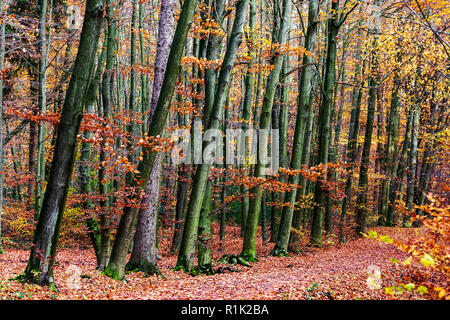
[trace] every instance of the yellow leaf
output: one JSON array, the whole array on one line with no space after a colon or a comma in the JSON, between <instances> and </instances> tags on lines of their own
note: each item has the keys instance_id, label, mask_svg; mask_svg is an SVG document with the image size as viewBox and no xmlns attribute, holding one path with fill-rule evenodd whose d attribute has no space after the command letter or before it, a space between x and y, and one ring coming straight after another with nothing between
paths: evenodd
<instances>
[{"instance_id":1,"label":"yellow leaf","mask_svg":"<svg viewBox=\"0 0 450 320\"><path fill-rule=\"evenodd\" d=\"M426 267L433 266L435 263L434 259L428 254L425 254L420 260L421 263Z\"/></svg>"},{"instance_id":2,"label":"yellow leaf","mask_svg":"<svg viewBox=\"0 0 450 320\"><path fill-rule=\"evenodd\" d=\"M411 257L409 257L401 263L403 264L401 265L408 266L411 264Z\"/></svg>"}]
</instances>

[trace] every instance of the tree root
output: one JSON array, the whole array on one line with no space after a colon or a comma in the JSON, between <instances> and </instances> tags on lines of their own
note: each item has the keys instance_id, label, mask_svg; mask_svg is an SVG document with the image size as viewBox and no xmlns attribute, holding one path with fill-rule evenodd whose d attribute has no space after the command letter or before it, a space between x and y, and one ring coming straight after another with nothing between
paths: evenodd
<instances>
[{"instance_id":1,"label":"tree root","mask_svg":"<svg viewBox=\"0 0 450 320\"><path fill-rule=\"evenodd\" d=\"M138 263L139 262L132 263L128 262L125 268L125 269L128 273L135 272L141 272L145 273L146 276L153 275L162 276L162 274L157 265L153 263L148 262L144 262Z\"/></svg>"},{"instance_id":2,"label":"tree root","mask_svg":"<svg viewBox=\"0 0 450 320\"><path fill-rule=\"evenodd\" d=\"M272 251L271 254L272 256L281 257L289 257L289 256L288 252L284 249L280 248L276 246L275 247Z\"/></svg>"},{"instance_id":3,"label":"tree root","mask_svg":"<svg viewBox=\"0 0 450 320\"><path fill-rule=\"evenodd\" d=\"M196 275L214 275L215 273L214 268L213 270L212 264L208 264L206 265L198 266L191 271L190 274L195 276Z\"/></svg>"},{"instance_id":4,"label":"tree root","mask_svg":"<svg viewBox=\"0 0 450 320\"><path fill-rule=\"evenodd\" d=\"M220 274L228 272L240 272L240 270L234 269L230 268L232 267L225 266L221 266L223 267L218 267L215 271L215 273Z\"/></svg>"},{"instance_id":5,"label":"tree root","mask_svg":"<svg viewBox=\"0 0 450 320\"><path fill-rule=\"evenodd\" d=\"M41 278L41 273L37 271L33 271L29 272L26 271L10 279L12 281L17 281L21 283L31 283L43 286L48 286L51 291L55 292L59 292L59 290L55 283L53 282L53 278L51 277L47 280L42 281Z\"/></svg>"},{"instance_id":6,"label":"tree root","mask_svg":"<svg viewBox=\"0 0 450 320\"><path fill-rule=\"evenodd\" d=\"M253 260L247 259L241 256L231 255L223 255L218 261L218 263L223 264L231 264L232 266L237 264L242 265L247 267L251 267L251 266L249 262Z\"/></svg>"}]
</instances>

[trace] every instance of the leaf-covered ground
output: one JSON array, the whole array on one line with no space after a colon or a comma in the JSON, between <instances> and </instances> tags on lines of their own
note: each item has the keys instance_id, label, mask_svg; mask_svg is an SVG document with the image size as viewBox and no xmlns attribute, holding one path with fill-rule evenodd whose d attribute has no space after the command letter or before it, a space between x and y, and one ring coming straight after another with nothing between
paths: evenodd
<instances>
[{"instance_id":1,"label":"leaf-covered ground","mask_svg":"<svg viewBox=\"0 0 450 320\"><path fill-rule=\"evenodd\" d=\"M131 273L126 276L127 282L115 281L104 276L95 269L95 257L91 249L62 248L58 252L56 266L54 272L58 293L36 285L7 280L21 273L25 268L29 253L25 250L6 250L6 254L0 256L0 299L234 299L394 299L421 299L419 295L405 294L393 297L384 293L383 287L392 285L401 280L402 271L388 259L404 260L407 256L392 245L372 239L359 239L350 241L343 245L329 244L320 249L304 246L302 254L293 254L289 257L272 257L268 254L274 245L270 243L263 244L259 239L257 245L259 260L250 267L240 266L231 266L226 272L210 276L191 276L179 271L173 271L176 261L176 256L167 254L169 235L161 237L161 259L159 265L164 277L146 276L141 273ZM239 254L241 243L238 228L231 228L227 233L226 245L223 251L219 250L219 243L214 241L214 258L218 259L224 254ZM396 239L414 236L414 229L386 228L375 228L379 234L389 235ZM371 266L381 270L381 289L370 289L367 284Z\"/></svg>"}]
</instances>

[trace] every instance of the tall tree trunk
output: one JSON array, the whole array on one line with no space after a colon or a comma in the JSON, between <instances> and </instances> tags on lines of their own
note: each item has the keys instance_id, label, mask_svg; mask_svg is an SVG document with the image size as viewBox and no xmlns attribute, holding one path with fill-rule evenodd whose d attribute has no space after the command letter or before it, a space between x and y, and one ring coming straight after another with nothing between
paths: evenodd
<instances>
[{"instance_id":1,"label":"tall tree trunk","mask_svg":"<svg viewBox=\"0 0 450 320\"><path fill-rule=\"evenodd\" d=\"M249 64L247 73L244 78L245 88L242 116L242 129L245 133L250 127L251 107L252 100L254 76L250 69L253 63L252 59ZM244 233L249 204L248 189L247 185L243 184L240 189L243 196L241 199L241 237L243 237ZM247 36L247 41L249 48L249 54L251 54L251 50L254 42L254 32L256 13L256 0L251 0L250 5L249 20L249 24L248 24L250 32ZM248 174L247 158L249 154L248 150L249 142L246 134L242 142L244 149L244 163L243 167L246 174Z\"/></svg>"},{"instance_id":2,"label":"tall tree trunk","mask_svg":"<svg viewBox=\"0 0 450 320\"><path fill-rule=\"evenodd\" d=\"M260 185L255 187L254 192L254 196L251 200L247 219L241 256L245 259L251 261L256 261L256 256L255 248L256 242L256 234L258 223L258 219L261 209L261 200L263 193L263 187ZM274 98L279 81L284 58L283 55L276 55L273 60L274 67L269 76L266 86L266 90L261 111L259 126L259 130L268 130L271 122L272 109ZM288 0L283 0L282 10L280 20L280 26L278 34L274 37L274 43L282 45L287 42L289 32L292 7L292 2ZM268 137L263 137L262 141L258 141L257 150L257 155L259 156L267 152L268 148ZM265 176L265 164L261 163L261 159L258 159L255 168L254 177L261 178Z\"/></svg>"},{"instance_id":3,"label":"tall tree trunk","mask_svg":"<svg viewBox=\"0 0 450 320\"><path fill-rule=\"evenodd\" d=\"M412 118L412 109L410 109L408 113L408 117L406 127L401 154L398 163L396 167L396 171L395 175L391 181L390 186L389 203L387 215L389 217L395 217L395 208L397 197L403 183L405 176L407 161L408 151L410 147L411 132ZM405 224L409 221L405 218L404 222Z\"/></svg>"},{"instance_id":4,"label":"tall tree trunk","mask_svg":"<svg viewBox=\"0 0 450 320\"><path fill-rule=\"evenodd\" d=\"M332 15L328 22L327 39L328 45L325 66L324 82L322 103L319 109L318 130L319 138L317 164L326 165L328 161L329 145L329 135L331 134L330 119L333 104L332 98L335 79L336 47L336 39L341 22L339 19L337 11L339 7L339 1L332 1L331 6ZM328 193L323 187L325 176L323 176L315 183L314 198L315 205L313 211L313 217L310 243L314 246L322 246L322 236L324 213L324 206Z\"/></svg>"},{"instance_id":5,"label":"tall tree trunk","mask_svg":"<svg viewBox=\"0 0 450 320\"><path fill-rule=\"evenodd\" d=\"M249 0L239 0L236 5L235 17L232 29L218 79L214 101L210 116L208 119L208 124L205 128L206 130L219 128L220 117L222 116L224 106L228 92L229 83L232 69L236 58L238 49L242 40L242 35L249 4ZM178 257L176 269L181 269L187 272L191 272L194 267L194 258L195 244L197 240L198 225L200 213L211 164L203 162L198 167L195 175L186 217L182 240ZM202 147L202 151L207 147L208 143L205 142Z\"/></svg>"},{"instance_id":6,"label":"tall tree trunk","mask_svg":"<svg viewBox=\"0 0 450 320\"><path fill-rule=\"evenodd\" d=\"M183 53L187 36L198 0L185 0L179 17L168 59L168 63L164 75L164 79L161 86L159 98L147 134L150 137L161 136L166 125L173 96L179 67ZM129 206L124 208L124 212L121 217L114 242L110 261L105 271L105 274L115 279L123 279L127 253L138 214L139 208ZM158 151L154 150L149 146L143 146L143 159L139 162L137 170L139 171L133 180L131 187L137 188L136 193L130 196L129 201L140 203L141 199L140 191L147 185Z\"/></svg>"},{"instance_id":7,"label":"tall tree trunk","mask_svg":"<svg viewBox=\"0 0 450 320\"><path fill-rule=\"evenodd\" d=\"M91 193L91 172L90 165L92 150L92 143L87 141L93 137L93 132L86 130L83 137L86 141L83 141L81 147L81 154L79 170L79 177L80 193L86 198L82 204L82 208L87 211L90 216L86 221L90 239L93 245L97 260L97 267L100 267L101 261L101 231L96 217L91 215L95 208L95 203L88 198ZM90 114L94 114L101 78L104 68L104 64L107 40L98 59L96 72L89 86L85 101L85 111Z\"/></svg>"},{"instance_id":8,"label":"tall tree trunk","mask_svg":"<svg viewBox=\"0 0 450 320\"><path fill-rule=\"evenodd\" d=\"M341 208L341 216L339 228L339 242L342 243L346 242L347 234L346 230L347 226L347 214L352 198L352 189L353 171L356 164L357 150L360 122L361 105L363 93L362 87L364 86L364 77L366 61L362 61L360 45L358 45L356 57L354 81L357 86L353 89L352 96L352 106L347 145L346 150L345 160L348 166L346 173L347 174L344 194L345 193Z\"/></svg>"},{"instance_id":9,"label":"tall tree trunk","mask_svg":"<svg viewBox=\"0 0 450 320\"><path fill-rule=\"evenodd\" d=\"M157 263L157 250L156 246L158 213L159 205L161 176L162 168L162 158L160 154L157 158L146 187L144 196L138 216L136 231L134 238L134 244L130 260L126 266L127 270L138 270L149 274L160 273ZM159 23L158 42L156 55L152 98L150 108L150 121L152 119L158 100L168 60L170 48L173 39L175 19L175 0L164 0L161 4Z\"/></svg>"},{"instance_id":10,"label":"tall tree trunk","mask_svg":"<svg viewBox=\"0 0 450 320\"><path fill-rule=\"evenodd\" d=\"M282 89L280 106L279 117L279 135L280 139L279 148L279 166L282 168L288 168L289 164L287 149L289 118L289 103L290 81L288 76L288 68L291 60L289 56L284 56L283 71L282 73L285 80L282 84ZM278 217L278 221L271 221L271 229L270 242L276 242L278 235L280 220L282 213L282 206L272 206L272 217ZM280 193L275 193L275 198L274 202L283 202L285 197L285 191ZM284 176L279 178L281 182L286 183L287 181Z\"/></svg>"},{"instance_id":11,"label":"tall tree trunk","mask_svg":"<svg viewBox=\"0 0 450 320\"><path fill-rule=\"evenodd\" d=\"M211 222L211 206L212 188L211 181L208 179L203 199L203 203L199 219L198 235L199 239L198 250L198 267L201 272L208 274L214 273L211 266L212 261L211 244L212 233ZM203 126L206 127L213 107L215 91L215 86L217 78L217 71L207 69L204 74L205 78L205 100L203 114ZM213 60L217 59L220 52L221 36L211 33L208 40L206 54L206 60ZM211 11L215 21L222 28L225 16L225 0L216 0L212 2ZM216 148L220 148L222 146L216 146Z\"/></svg>"},{"instance_id":12,"label":"tall tree trunk","mask_svg":"<svg viewBox=\"0 0 450 320\"><path fill-rule=\"evenodd\" d=\"M368 102L368 108L363 148L362 152L358 187L357 210L357 218L356 235L359 236L365 232L369 207L368 206L368 173L370 161L370 153L372 141L372 137L377 97L377 90L379 74L378 68L377 45L377 37L374 38L370 54L370 59L369 63L370 65L368 85L369 85Z\"/></svg>"},{"instance_id":13,"label":"tall tree trunk","mask_svg":"<svg viewBox=\"0 0 450 320\"><path fill-rule=\"evenodd\" d=\"M144 122L141 126L141 134L143 135L146 131L147 127L148 119L146 115L147 105L147 79L145 73L141 73L141 113L143 114L143 118ZM138 19L139 27L139 33L140 55L140 64L142 68L145 64L145 40L143 32L143 27L144 29L143 22L144 16L143 7L143 3L139 1L138 5L139 15Z\"/></svg>"},{"instance_id":14,"label":"tall tree trunk","mask_svg":"<svg viewBox=\"0 0 450 320\"><path fill-rule=\"evenodd\" d=\"M186 164L179 164L178 167L178 179L176 199L175 213L174 230L170 252L173 253L177 253L179 249L185 217L187 200L189 188L189 185L188 178L189 180L188 167ZM179 115L179 125L183 127L187 126L188 120L187 122L188 115ZM183 98L179 95L179 102Z\"/></svg>"},{"instance_id":15,"label":"tall tree trunk","mask_svg":"<svg viewBox=\"0 0 450 320\"><path fill-rule=\"evenodd\" d=\"M47 108L46 104L47 102L46 86L47 82L47 58L48 54L47 39L47 0L38 0L39 8L39 33L38 37L39 47L38 83L38 108L41 115L45 113ZM45 170L45 127L43 122L40 122L38 127L37 150L36 186L35 191L35 208L36 212L39 212L42 204L44 190Z\"/></svg>"},{"instance_id":16,"label":"tall tree trunk","mask_svg":"<svg viewBox=\"0 0 450 320\"><path fill-rule=\"evenodd\" d=\"M101 166L98 173L99 187L99 193L102 198L100 205L102 209L100 216L101 240L100 260L99 269L103 271L108 263L111 248L111 235L109 214L113 206L112 191L112 179L108 175L107 167L103 164L106 160L108 156L106 148L106 142L104 139L101 144L100 157ZM103 74L102 85L102 103L103 109L100 114L107 123L112 122L113 92L114 70L114 58L118 43L116 19L114 16L114 4L112 0L108 0L107 5L107 28L106 61L105 70Z\"/></svg>"},{"instance_id":17,"label":"tall tree trunk","mask_svg":"<svg viewBox=\"0 0 450 320\"><path fill-rule=\"evenodd\" d=\"M309 143L306 131L308 119L312 114L312 100L311 98L313 81L315 70L315 66L313 65L314 57L304 54L302 61L302 67L299 84L298 108L290 168L295 170L300 169L302 162L306 163L302 157L305 146L306 147L305 143ZM291 234L291 228L294 215L294 206L298 190L295 188L286 193L284 201L288 206L283 207L282 218L276 244L272 253L274 255L286 255ZM315 0L310 0L308 12L308 25L305 37L305 49L311 52L316 52L317 35L319 10L319 2ZM289 177L289 184L298 185L300 181L300 175Z\"/></svg>"},{"instance_id":18,"label":"tall tree trunk","mask_svg":"<svg viewBox=\"0 0 450 320\"><path fill-rule=\"evenodd\" d=\"M408 162L409 166L407 174L407 183L406 196L405 203L407 210L411 212L413 208L414 192L416 184L416 172L418 153L418 141L419 129L420 105L413 105L412 116L412 127L409 157Z\"/></svg>"},{"instance_id":19,"label":"tall tree trunk","mask_svg":"<svg viewBox=\"0 0 450 320\"><path fill-rule=\"evenodd\" d=\"M83 113L84 99L89 83L87 79L91 76L97 50L98 41L103 21L103 0L87 0L84 20L77 57L67 91L59 125L54 154L47 185L38 222L34 233L33 244L27 266L21 278L36 282L45 285L53 285L53 270L60 226L73 169L77 143L77 137Z\"/></svg>"},{"instance_id":20,"label":"tall tree trunk","mask_svg":"<svg viewBox=\"0 0 450 320\"><path fill-rule=\"evenodd\" d=\"M137 65L136 44L136 39L138 7L138 0L133 0L132 3L131 29L130 40L130 63L131 71L130 78L129 101L128 112L130 119L130 123L128 127L128 131L130 135L130 142L128 150L128 158L131 163L135 163L136 153L133 147L133 142L137 137L139 133L137 125L134 119L139 111L137 101L137 74L136 69ZM126 176L128 186L131 184L132 174L128 172Z\"/></svg>"},{"instance_id":21,"label":"tall tree trunk","mask_svg":"<svg viewBox=\"0 0 450 320\"><path fill-rule=\"evenodd\" d=\"M386 130L387 134L387 140L385 148L384 162L382 166L386 178L382 180L382 182L379 197L379 214L380 224L384 223L387 226L393 226L393 217L388 215L388 213L393 213L388 211L388 199L389 195L390 181L395 173L395 160L397 155L398 145L398 133L400 117L399 111L401 100L400 92L401 88L400 70L399 70L402 58L400 52L397 57L397 65L394 71L395 73L391 99L391 103L389 117Z\"/></svg>"}]
</instances>

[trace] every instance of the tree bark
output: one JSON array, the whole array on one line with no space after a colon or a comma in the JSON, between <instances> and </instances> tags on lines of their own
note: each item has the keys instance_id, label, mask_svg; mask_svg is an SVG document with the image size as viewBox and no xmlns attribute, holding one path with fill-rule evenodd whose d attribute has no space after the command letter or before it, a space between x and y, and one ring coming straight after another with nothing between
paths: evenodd
<instances>
[{"instance_id":1,"label":"tree bark","mask_svg":"<svg viewBox=\"0 0 450 320\"><path fill-rule=\"evenodd\" d=\"M261 200L263 193L263 187L260 185L254 189L254 197L250 200L250 204L245 231L242 251L240 255L245 259L251 261L256 261L256 256L255 248L256 242L256 234L258 223L258 219L261 209ZM259 130L268 130L271 122L272 108L277 86L279 82L284 57L280 53L274 57L273 62L274 67L269 76L266 86L266 90L259 120ZM290 20L292 8L292 2L288 0L283 0L281 18L279 31L274 38L274 43L282 45L287 43L288 35L290 27ZM259 178L265 176L265 165L258 158L255 167L254 177ZM268 150L268 139L263 137L262 141L258 141L257 150L257 155L260 155Z\"/></svg>"},{"instance_id":2,"label":"tree bark","mask_svg":"<svg viewBox=\"0 0 450 320\"><path fill-rule=\"evenodd\" d=\"M99 37L103 21L103 0L87 0L84 20L77 57L67 91L59 126L51 168L39 218L34 235L33 244L28 263L22 278L44 285L53 285L53 269L61 221L73 169L77 143L77 137L83 113L84 99L89 82L85 80L90 78L95 59Z\"/></svg>"},{"instance_id":3,"label":"tree bark","mask_svg":"<svg viewBox=\"0 0 450 320\"><path fill-rule=\"evenodd\" d=\"M126 267L127 270L135 270L142 271L148 274L160 274L157 264L157 252L156 241L158 232L157 227L160 192L162 165L162 156L158 155L147 184L138 217L133 249L130 259ZM165 71L167 66L170 49L173 39L175 19L175 0L163 0L161 4L159 24L157 51L156 55L152 98L150 108L150 122L156 107L160 93Z\"/></svg>"},{"instance_id":4,"label":"tree bark","mask_svg":"<svg viewBox=\"0 0 450 320\"><path fill-rule=\"evenodd\" d=\"M199 217L211 164L203 162L198 167L195 175L186 217L181 245L175 270L183 269L186 273L194 270L194 258L195 244L197 240ZM213 105L206 129L218 129L228 91L232 68L234 64L239 46L242 40L242 35L249 4L249 0L239 0L236 5L236 10L234 22L218 79ZM203 143L202 150L207 147L207 143Z\"/></svg>"},{"instance_id":5,"label":"tree bark","mask_svg":"<svg viewBox=\"0 0 450 320\"><path fill-rule=\"evenodd\" d=\"M162 134L167 122L177 77L178 71L183 53L187 36L197 3L197 0L185 0L177 24L176 30L173 39L173 44L170 49L167 66L164 75L164 79L161 85L160 93L148 132L148 137L155 137ZM124 208L124 212L120 220L109 263L105 271L105 274L115 279L123 279L127 253L138 214L139 208L129 206ZM142 195L141 191L147 184L158 152L150 147L146 146L143 149L143 159L139 162L137 170L140 171L133 180L131 187L136 188L136 192L130 196L129 201L140 203Z\"/></svg>"}]
</instances>

